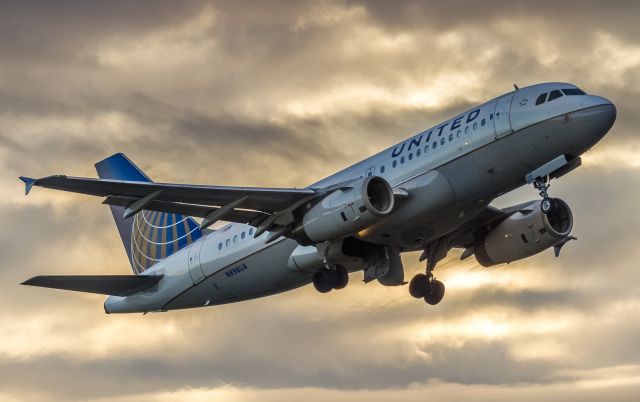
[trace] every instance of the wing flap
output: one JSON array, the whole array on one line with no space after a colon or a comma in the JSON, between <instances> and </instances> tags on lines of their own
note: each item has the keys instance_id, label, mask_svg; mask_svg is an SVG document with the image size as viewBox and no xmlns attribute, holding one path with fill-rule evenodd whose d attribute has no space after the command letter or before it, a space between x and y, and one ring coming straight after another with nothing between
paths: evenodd
<instances>
[{"instance_id":1,"label":"wing flap","mask_svg":"<svg viewBox=\"0 0 640 402\"><path fill-rule=\"evenodd\" d=\"M146 210L185 215L204 218L213 211L221 209L216 207L201 205L162 201L153 201L144 205L144 209ZM255 211L233 209L224 215L224 220L239 223L247 223L260 217L266 218L270 215L264 213ZM127 207L137 200L136 198L117 196L109 196L103 202L103 204Z\"/></svg>"},{"instance_id":2,"label":"wing flap","mask_svg":"<svg viewBox=\"0 0 640 402\"><path fill-rule=\"evenodd\" d=\"M73 275L69 276L35 276L22 283L22 285L34 286L66 290L117 296L127 296L148 289L156 284L162 279L162 275L153 276L137 275Z\"/></svg>"}]
</instances>

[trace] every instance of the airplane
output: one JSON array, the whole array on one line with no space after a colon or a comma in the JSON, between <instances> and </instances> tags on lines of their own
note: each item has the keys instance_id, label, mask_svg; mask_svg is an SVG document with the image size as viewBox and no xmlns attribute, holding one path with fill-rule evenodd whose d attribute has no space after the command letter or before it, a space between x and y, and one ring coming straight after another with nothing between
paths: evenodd
<instances>
[{"instance_id":1,"label":"airplane","mask_svg":"<svg viewBox=\"0 0 640 402\"><path fill-rule=\"evenodd\" d=\"M550 182L581 166L580 156L602 139L615 122L617 111L613 103L604 97L588 94L570 83L552 82L519 88L466 111L305 188L238 187L159 183L153 181L121 152L96 163L98 179L57 175L35 179L21 176L27 195L33 186L104 197L103 204L109 205L134 275L98 275L36 276L22 283L28 285L109 295L104 304L105 313L147 313L217 305L264 297L312 284L321 294L347 287L350 272L363 271L364 281L390 286L406 285L400 253L421 251L420 261L426 261L424 272L413 276L407 287L411 296L433 306L442 300L446 287L434 276L434 269L452 248L462 249L461 260L474 256L480 265L488 267L520 260L552 248L558 258L561 248L576 237L572 236L573 215L566 201L548 195ZM534 186L540 198L501 210L489 205L497 197L525 185ZM219 221L228 224L213 231L210 226Z\"/></svg>"}]
</instances>

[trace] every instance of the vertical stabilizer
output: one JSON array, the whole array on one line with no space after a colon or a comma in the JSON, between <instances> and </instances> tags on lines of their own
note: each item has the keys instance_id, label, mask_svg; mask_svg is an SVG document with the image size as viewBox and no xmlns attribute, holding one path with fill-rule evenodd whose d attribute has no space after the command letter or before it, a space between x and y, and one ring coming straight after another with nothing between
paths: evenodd
<instances>
[{"instance_id":1,"label":"vertical stabilizer","mask_svg":"<svg viewBox=\"0 0 640 402\"><path fill-rule=\"evenodd\" d=\"M201 237L202 233L197 224L191 217L175 214L143 210L128 218L124 218L126 208L119 206L110 205L111 210L134 273L139 274L153 265ZM151 179L122 153L117 153L95 164L99 178L104 179L151 182Z\"/></svg>"}]
</instances>

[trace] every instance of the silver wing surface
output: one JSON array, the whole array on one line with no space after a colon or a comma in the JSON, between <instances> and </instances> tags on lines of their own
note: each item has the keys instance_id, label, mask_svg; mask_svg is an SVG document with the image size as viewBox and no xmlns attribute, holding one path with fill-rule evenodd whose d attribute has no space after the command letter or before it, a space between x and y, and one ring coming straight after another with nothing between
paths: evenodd
<instances>
[{"instance_id":1,"label":"silver wing surface","mask_svg":"<svg viewBox=\"0 0 640 402\"><path fill-rule=\"evenodd\" d=\"M206 218L215 215L216 211L224 213L224 220L243 223L250 223L256 225L277 213L296 207L309 200L316 198L320 194L313 189L212 186L206 185L177 184L75 177L60 175L56 175L36 179L20 177L26 186L26 194L35 186L95 196L106 197L105 204L127 207L133 212L145 209ZM225 206L232 206L222 212Z\"/></svg>"}]
</instances>

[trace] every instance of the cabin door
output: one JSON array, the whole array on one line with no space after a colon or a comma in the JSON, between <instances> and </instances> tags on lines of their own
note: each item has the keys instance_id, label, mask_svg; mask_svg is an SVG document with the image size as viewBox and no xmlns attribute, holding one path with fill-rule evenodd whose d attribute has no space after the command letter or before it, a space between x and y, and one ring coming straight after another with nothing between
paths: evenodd
<instances>
[{"instance_id":1,"label":"cabin door","mask_svg":"<svg viewBox=\"0 0 640 402\"><path fill-rule=\"evenodd\" d=\"M200 262L200 250L204 241L200 240L202 241L197 241L189 247L188 258L188 263L189 273L194 284L201 282L204 278L204 274Z\"/></svg>"},{"instance_id":2,"label":"cabin door","mask_svg":"<svg viewBox=\"0 0 640 402\"><path fill-rule=\"evenodd\" d=\"M496 138L500 138L509 134L512 132L512 129L510 121L510 114L511 104L513 97L513 93L502 97L497 100L493 118L494 123L495 133Z\"/></svg>"}]
</instances>

